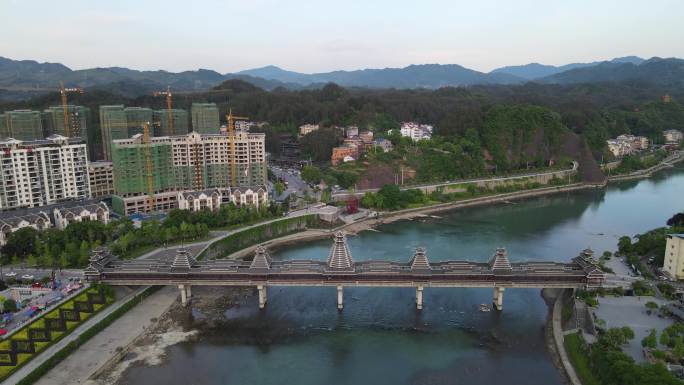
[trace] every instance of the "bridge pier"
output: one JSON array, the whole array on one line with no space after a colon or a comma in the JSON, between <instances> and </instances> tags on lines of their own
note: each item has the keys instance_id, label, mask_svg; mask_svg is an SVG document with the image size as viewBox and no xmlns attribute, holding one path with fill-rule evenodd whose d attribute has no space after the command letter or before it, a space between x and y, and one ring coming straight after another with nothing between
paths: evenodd
<instances>
[{"instance_id":1,"label":"bridge pier","mask_svg":"<svg viewBox=\"0 0 684 385\"><path fill-rule=\"evenodd\" d=\"M493 296L493 303L496 309L496 310L501 311L503 306L503 294L505 290L505 288L501 287L494 287Z\"/></svg>"},{"instance_id":2,"label":"bridge pier","mask_svg":"<svg viewBox=\"0 0 684 385\"><path fill-rule=\"evenodd\" d=\"M182 306L187 306L187 293L184 285L178 285L181 295L181 302Z\"/></svg>"},{"instance_id":3,"label":"bridge pier","mask_svg":"<svg viewBox=\"0 0 684 385\"><path fill-rule=\"evenodd\" d=\"M262 309L264 308L267 302L267 287L263 285L258 285L257 287L259 298L259 308Z\"/></svg>"},{"instance_id":4,"label":"bridge pier","mask_svg":"<svg viewBox=\"0 0 684 385\"><path fill-rule=\"evenodd\" d=\"M191 300L192 297L191 288L192 285L185 285L186 289L186 294L187 300Z\"/></svg>"},{"instance_id":5,"label":"bridge pier","mask_svg":"<svg viewBox=\"0 0 684 385\"><path fill-rule=\"evenodd\" d=\"M343 287L342 285L338 285L337 288L337 307L340 312L343 308Z\"/></svg>"},{"instance_id":6,"label":"bridge pier","mask_svg":"<svg viewBox=\"0 0 684 385\"><path fill-rule=\"evenodd\" d=\"M417 286L416 289L416 306L418 310L422 310L423 306L423 286Z\"/></svg>"}]
</instances>

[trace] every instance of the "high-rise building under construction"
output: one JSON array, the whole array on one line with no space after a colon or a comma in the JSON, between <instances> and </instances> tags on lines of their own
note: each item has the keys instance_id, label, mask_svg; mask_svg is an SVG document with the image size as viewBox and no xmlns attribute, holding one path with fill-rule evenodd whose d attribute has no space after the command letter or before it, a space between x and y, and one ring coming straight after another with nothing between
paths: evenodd
<instances>
[{"instance_id":1,"label":"high-rise building under construction","mask_svg":"<svg viewBox=\"0 0 684 385\"><path fill-rule=\"evenodd\" d=\"M54 134L71 137L77 137L82 139L87 142L88 138L88 127L89 109L83 106L67 105L67 117L68 131L64 126L64 108L61 106L55 106L47 108L43 113L44 129L46 136Z\"/></svg>"},{"instance_id":2,"label":"high-rise building under construction","mask_svg":"<svg viewBox=\"0 0 684 385\"><path fill-rule=\"evenodd\" d=\"M150 108L134 107L125 107L122 105L106 105L100 107L100 123L103 151L103 159L112 161L112 140L126 139L143 132L143 128L146 123L153 124L153 112Z\"/></svg>"},{"instance_id":3,"label":"high-rise building under construction","mask_svg":"<svg viewBox=\"0 0 684 385\"><path fill-rule=\"evenodd\" d=\"M24 141L39 140L45 138L43 127L41 114L39 111L25 110L15 110L13 111L7 111L3 114L0 114L0 137L5 138L10 137L19 140Z\"/></svg>"},{"instance_id":4,"label":"high-rise building under construction","mask_svg":"<svg viewBox=\"0 0 684 385\"><path fill-rule=\"evenodd\" d=\"M140 107L127 107L124 109L126 117L128 133L127 131L127 137L131 137L134 135L143 133L143 128L145 124L152 124L153 120L153 113L152 109L148 108Z\"/></svg>"},{"instance_id":5,"label":"high-rise building under construction","mask_svg":"<svg viewBox=\"0 0 684 385\"><path fill-rule=\"evenodd\" d=\"M157 110L153 112L154 126L154 135L157 136L183 135L189 133L189 123L187 111L180 109L171 109L171 123L173 126L173 131L169 125L169 110Z\"/></svg>"},{"instance_id":6,"label":"high-rise building under construction","mask_svg":"<svg viewBox=\"0 0 684 385\"><path fill-rule=\"evenodd\" d=\"M103 159L112 161L112 140L123 139L128 138L127 121L123 105L103 105L99 107L100 124L103 152Z\"/></svg>"},{"instance_id":7,"label":"high-rise building under construction","mask_svg":"<svg viewBox=\"0 0 684 385\"><path fill-rule=\"evenodd\" d=\"M192 131L200 133L214 134L219 133L220 126L219 117L219 111L217 105L214 103L193 103L191 107L192 123Z\"/></svg>"},{"instance_id":8,"label":"high-rise building under construction","mask_svg":"<svg viewBox=\"0 0 684 385\"><path fill-rule=\"evenodd\" d=\"M175 195L170 191L198 190L210 188L226 188L264 186L267 178L265 146L265 134L240 132L232 136L217 134L202 134L194 132L186 135L152 137L149 144L143 143L143 135L138 135L129 139L114 141L112 147L115 184L115 194L113 201L114 210L120 213L129 213L132 206L140 211L152 211L172 208L175 203ZM154 207L149 207L149 184L144 177L149 174L147 167L151 167L154 178L153 195ZM230 144L232 139L235 149L234 158L231 154ZM233 185L232 170L236 172Z\"/></svg>"}]
</instances>

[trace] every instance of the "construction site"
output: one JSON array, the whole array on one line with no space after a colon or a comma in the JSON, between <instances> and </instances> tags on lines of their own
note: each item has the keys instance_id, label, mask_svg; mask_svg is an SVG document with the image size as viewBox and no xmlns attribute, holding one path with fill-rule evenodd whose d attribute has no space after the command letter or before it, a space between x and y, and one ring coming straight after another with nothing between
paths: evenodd
<instances>
[{"instance_id":1,"label":"construction site","mask_svg":"<svg viewBox=\"0 0 684 385\"><path fill-rule=\"evenodd\" d=\"M248 119L244 117L234 116L231 111L227 116L226 133L192 133L181 135L152 137L149 124L143 124L143 133L134 135L128 139L113 140L111 146L115 185L115 194L113 198L113 207L116 212L125 215L137 212L151 213L157 211L166 211L176 207L176 191L196 191L212 188L229 189L239 187L257 187L266 186L267 172L265 145L265 134L235 131L235 122Z\"/></svg>"}]
</instances>

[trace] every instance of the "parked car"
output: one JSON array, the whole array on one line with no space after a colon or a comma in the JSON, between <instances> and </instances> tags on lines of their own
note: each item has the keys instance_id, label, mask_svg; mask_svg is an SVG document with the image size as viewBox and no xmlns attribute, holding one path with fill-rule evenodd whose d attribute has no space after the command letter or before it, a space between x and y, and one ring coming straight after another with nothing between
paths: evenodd
<instances>
[{"instance_id":1,"label":"parked car","mask_svg":"<svg viewBox=\"0 0 684 385\"><path fill-rule=\"evenodd\" d=\"M5 276L8 277L16 277L17 273L12 271L12 272L5 273Z\"/></svg>"},{"instance_id":2,"label":"parked car","mask_svg":"<svg viewBox=\"0 0 684 385\"><path fill-rule=\"evenodd\" d=\"M22 279L25 280L30 281L34 280L35 276L30 274L26 274L22 276Z\"/></svg>"}]
</instances>

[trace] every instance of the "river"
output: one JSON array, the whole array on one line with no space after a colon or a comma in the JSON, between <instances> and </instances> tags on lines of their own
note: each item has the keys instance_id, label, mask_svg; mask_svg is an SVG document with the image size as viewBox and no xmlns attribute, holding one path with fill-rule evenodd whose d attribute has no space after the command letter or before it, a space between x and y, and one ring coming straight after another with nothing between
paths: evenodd
<instances>
[{"instance_id":1,"label":"river","mask_svg":"<svg viewBox=\"0 0 684 385\"><path fill-rule=\"evenodd\" d=\"M364 384L387 385L505 384L554 385L563 383L545 347L544 330L547 308L537 289L510 289L505 292L502 312L479 313L478 304L491 302L491 289L425 289L423 311L415 311L414 290L405 288L345 288L345 309L339 314L335 307L335 288L269 288L269 306L263 311L258 311L255 297L247 298L242 306L226 311L229 324L219 330L204 331L198 341L180 343L169 348L165 362L157 366L134 366L124 373L120 383L136 385L236 384L243 385L353 385ZM425 246L430 260L454 259L487 260L497 246L506 247L512 261L535 260L567 261L588 246L598 253L616 248L618 236L639 233L662 225L674 212L684 210L684 168L667 170L648 180L625 182L609 186L606 190L591 190L555 195L493 206L462 209L441 213L440 217L391 223L349 238L348 242L354 259L378 259L409 260L416 246ZM273 258L326 258L331 242L324 239L272 252Z\"/></svg>"}]
</instances>

